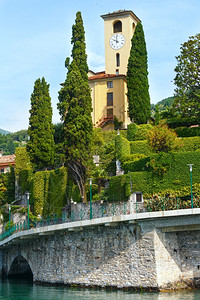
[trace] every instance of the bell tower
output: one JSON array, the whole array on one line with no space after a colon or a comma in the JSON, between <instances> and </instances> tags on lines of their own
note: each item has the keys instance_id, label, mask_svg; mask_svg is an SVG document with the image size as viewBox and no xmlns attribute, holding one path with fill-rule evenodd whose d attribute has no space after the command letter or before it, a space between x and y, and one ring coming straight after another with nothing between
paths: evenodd
<instances>
[{"instance_id":1,"label":"bell tower","mask_svg":"<svg viewBox=\"0 0 200 300\"><path fill-rule=\"evenodd\" d=\"M127 71L127 67L128 61L130 54L131 44L131 40L134 33L135 27L140 20L132 11L128 10L128 11L124 10L120 10L115 12L100 16L103 18L105 27L105 74L114 74L118 75L121 74L126 75Z\"/></svg>"}]
</instances>

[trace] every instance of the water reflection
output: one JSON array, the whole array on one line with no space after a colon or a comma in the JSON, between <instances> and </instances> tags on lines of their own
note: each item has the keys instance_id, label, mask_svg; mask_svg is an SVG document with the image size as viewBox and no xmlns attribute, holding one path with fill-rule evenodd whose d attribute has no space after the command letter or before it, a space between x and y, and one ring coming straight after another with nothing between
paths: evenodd
<instances>
[{"instance_id":1,"label":"water reflection","mask_svg":"<svg viewBox=\"0 0 200 300\"><path fill-rule=\"evenodd\" d=\"M7 280L0 283L0 300L28 300L67 300L120 300L200 300L200 290L190 291L184 291L155 293L143 293L128 291L115 291L96 289L87 289L71 288L63 287L43 286L32 284L31 282L18 280Z\"/></svg>"}]
</instances>

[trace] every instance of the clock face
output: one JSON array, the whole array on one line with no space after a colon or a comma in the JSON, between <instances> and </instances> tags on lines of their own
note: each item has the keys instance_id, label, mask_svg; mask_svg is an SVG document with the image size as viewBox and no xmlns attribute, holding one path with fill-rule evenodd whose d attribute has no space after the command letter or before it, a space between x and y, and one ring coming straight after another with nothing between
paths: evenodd
<instances>
[{"instance_id":1,"label":"clock face","mask_svg":"<svg viewBox=\"0 0 200 300\"><path fill-rule=\"evenodd\" d=\"M119 33L115 34L110 38L110 45L112 49L117 49L115 50L122 48L125 42L125 39L123 35Z\"/></svg>"}]
</instances>

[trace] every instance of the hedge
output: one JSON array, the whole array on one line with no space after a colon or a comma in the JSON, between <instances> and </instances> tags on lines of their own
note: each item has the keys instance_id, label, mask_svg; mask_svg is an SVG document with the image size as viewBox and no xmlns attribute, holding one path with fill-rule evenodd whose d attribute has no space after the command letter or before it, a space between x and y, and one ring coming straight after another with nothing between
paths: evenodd
<instances>
[{"instance_id":1,"label":"hedge","mask_svg":"<svg viewBox=\"0 0 200 300\"><path fill-rule=\"evenodd\" d=\"M127 130L127 138L129 141L144 140L146 139L146 136L149 130L150 130L154 127L150 124L145 124L137 125L134 123L130 124L129 123Z\"/></svg>"},{"instance_id":2,"label":"hedge","mask_svg":"<svg viewBox=\"0 0 200 300\"><path fill-rule=\"evenodd\" d=\"M39 215L45 217L49 215L55 214L60 215L62 214L62 209L66 202L67 177L67 170L64 166L60 168L55 170L49 171L39 171L35 173L32 179L31 196L30 201L34 208L34 215L38 216Z\"/></svg>"},{"instance_id":3,"label":"hedge","mask_svg":"<svg viewBox=\"0 0 200 300\"><path fill-rule=\"evenodd\" d=\"M123 176L114 176L110 178L109 187L107 192L108 200L109 201L114 201L118 202L119 201L123 201L128 200L128 197L129 195L126 190L126 175L121 175Z\"/></svg>"},{"instance_id":4,"label":"hedge","mask_svg":"<svg viewBox=\"0 0 200 300\"><path fill-rule=\"evenodd\" d=\"M120 160L123 155L130 155L130 142L125 138L120 135L117 135L115 139L116 154L116 158Z\"/></svg>"},{"instance_id":5,"label":"hedge","mask_svg":"<svg viewBox=\"0 0 200 300\"><path fill-rule=\"evenodd\" d=\"M133 191L142 191L145 195L145 197L150 197L154 194L169 190L178 191L182 190L184 194L184 189L190 185L190 177L189 166L186 164L194 164L192 174L193 184L200 184L200 179L199 175L200 171L200 152L196 151L191 152L169 153L155 154L147 159L145 158L133 163L134 167L134 172L131 172L125 175L112 177L110 180L109 194L111 198L113 194L117 194L124 195L124 199L125 201L130 194L131 185L130 182L131 180ZM154 160L155 167L160 165L161 171L164 167L164 171L161 176L153 170L153 166L149 165L147 160L151 161ZM139 170L140 165L144 167L144 171ZM126 170L127 172L132 170ZM120 197L116 197L117 200Z\"/></svg>"},{"instance_id":6,"label":"hedge","mask_svg":"<svg viewBox=\"0 0 200 300\"><path fill-rule=\"evenodd\" d=\"M199 118L195 117L191 117L185 118L178 116L180 117L176 117L172 118L166 120L167 123L170 128L183 127L190 127L190 126L199 124Z\"/></svg>"},{"instance_id":7,"label":"hedge","mask_svg":"<svg viewBox=\"0 0 200 300\"><path fill-rule=\"evenodd\" d=\"M154 172L149 166L149 171L132 172L131 174L133 187L135 191L136 190L142 191L148 194L151 194L163 191L169 189L176 191L185 187L190 184L190 179L189 166L186 164L194 164L193 169L192 175L193 183L200 183L200 179L199 175L200 171L200 152L196 151L196 152L171 153L165 153L163 157L159 159L158 155L151 156L151 159L155 159L155 161L160 159L160 163L162 167L162 162L164 162L166 170L162 176L160 176ZM159 163L159 161L156 162Z\"/></svg>"},{"instance_id":8,"label":"hedge","mask_svg":"<svg viewBox=\"0 0 200 300\"><path fill-rule=\"evenodd\" d=\"M189 137L200 136L200 127L178 127L176 128L175 129L176 134L177 132L178 137Z\"/></svg>"},{"instance_id":9,"label":"hedge","mask_svg":"<svg viewBox=\"0 0 200 300\"><path fill-rule=\"evenodd\" d=\"M130 153L133 154L139 154L137 153L143 154L148 156L152 154L152 151L148 145L146 140L142 140L140 141L134 141L130 142Z\"/></svg>"},{"instance_id":10,"label":"hedge","mask_svg":"<svg viewBox=\"0 0 200 300\"><path fill-rule=\"evenodd\" d=\"M190 137L184 138L180 138L180 147L179 152L195 151L200 149L200 137L196 136L197 137Z\"/></svg>"}]
</instances>

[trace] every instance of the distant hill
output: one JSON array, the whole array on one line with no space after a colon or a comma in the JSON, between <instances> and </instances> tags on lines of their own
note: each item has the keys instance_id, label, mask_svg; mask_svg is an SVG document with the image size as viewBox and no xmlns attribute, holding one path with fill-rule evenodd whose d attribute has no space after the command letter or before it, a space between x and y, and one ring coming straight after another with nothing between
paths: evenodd
<instances>
[{"instance_id":1,"label":"distant hill","mask_svg":"<svg viewBox=\"0 0 200 300\"><path fill-rule=\"evenodd\" d=\"M176 97L169 97L167 98L166 98L160 101L156 104L151 104L151 109L152 117L155 113L156 107L157 104L159 108L160 113L161 112L168 110L171 106L175 98Z\"/></svg>"},{"instance_id":2,"label":"distant hill","mask_svg":"<svg viewBox=\"0 0 200 300\"><path fill-rule=\"evenodd\" d=\"M11 132L1 129L0 128L0 133L6 135L10 133L11 133Z\"/></svg>"}]
</instances>

